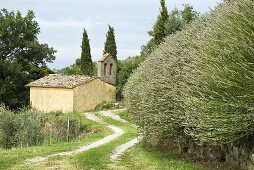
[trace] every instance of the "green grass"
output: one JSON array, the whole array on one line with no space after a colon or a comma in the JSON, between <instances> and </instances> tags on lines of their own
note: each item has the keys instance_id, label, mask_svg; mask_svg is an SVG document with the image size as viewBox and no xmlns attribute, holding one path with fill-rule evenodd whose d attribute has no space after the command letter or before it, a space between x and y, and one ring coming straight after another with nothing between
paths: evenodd
<instances>
[{"instance_id":1,"label":"green grass","mask_svg":"<svg viewBox=\"0 0 254 170\"><path fill-rule=\"evenodd\" d=\"M243 170L238 167L228 165L224 163L211 161L204 159L198 158L192 155L183 155L179 153L172 147L172 150L167 150L161 151L150 146L149 146L143 142L141 142L129 150L123 155L121 160L115 165L111 166L110 170L129 170L127 169L136 170L144 169L149 170Z\"/></svg>"},{"instance_id":2,"label":"green grass","mask_svg":"<svg viewBox=\"0 0 254 170\"><path fill-rule=\"evenodd\" d=\"M127 110L123 110L125 111L115 111L114 113L118 114L121 118L129 122L133 122L133 117L130 113L129 114Z\"/></svg>"},{"instance_id":3,"label":"green grass","mask_svg":"<svg viewBox=\"0 0 254 170\"><path fill-rule=\"evenodd\" d=\"M122 160L115 165L110 168L113 170L122 169L141 170L139 169L156 170L205 170L204 168L200 168L194 165L183 160L177 159L175 157L172 153L167 153L169 154L150 151L149 150L149 149L145 147L143 143L139 143L139 144L132 148L125 154L123 155Z\"/></svg>"},{"instance_id":4,"label":"green grass","mask_svg":"<svg viewBox=\"0 0 254 170\"><path fill-rule=\"evenodd\" d=\"M103 125L97 123L84 118L85 123L90 127L91 133L87 134L83 137L81 139L70 142L61 142L50 145L46 145L30 147L26 148L18 148L10 150L0 150L0 169L9 169L13 167L20 166L16 164L20 164L22 165L26 159L31 158L38 156L44 156L60 152L68 151L76 149L83 145L87 144L100 139L112 133L112 130L108 128Z\"/></svg>"}]
</instances>

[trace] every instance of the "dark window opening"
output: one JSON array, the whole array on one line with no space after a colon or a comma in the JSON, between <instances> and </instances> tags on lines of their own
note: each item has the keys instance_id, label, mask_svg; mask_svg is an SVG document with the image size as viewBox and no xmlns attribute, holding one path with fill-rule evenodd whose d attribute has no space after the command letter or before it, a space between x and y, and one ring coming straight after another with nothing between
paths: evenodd
<instances>
[{"instance_id":1,"label":"dark window opening","mask_svg":"<svg viewBox=\"0 0 254 170\"><path fill-rule=\"evenodd\" d=\"M108 75L106 74L107 72L107 63L105 63L104 66L104 76Z\"/></svg>"},{"instance_id":2,"label":"dark window opening","mask_svg":"<svg viewBox=\"0 0 254 170\"><path fill-rule=\"evenodd\" d=\"M113 64L111 62L110 67L110 75L114 74L113 73L112 71L113 69Z\"/></svg>"}]
</instances>

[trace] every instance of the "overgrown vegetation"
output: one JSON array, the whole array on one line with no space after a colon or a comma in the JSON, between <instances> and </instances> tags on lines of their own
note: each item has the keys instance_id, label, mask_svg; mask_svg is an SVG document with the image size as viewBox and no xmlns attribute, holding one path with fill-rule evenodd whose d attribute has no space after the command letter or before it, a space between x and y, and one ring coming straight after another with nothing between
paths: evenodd
<instances>
[{"instance_id":1,"label":"overgrown vegetation","mask_svg":"<svg viewBox=\"0 0 254 170\"><path fill-rule=\"evenodd\" d=\"M202 17L181 31L167 37L163 43L145 60L130 78L125 89L125 97L130 111L135 114L137 124L148 139L157 138L155 139L173 138L180 140L187 136L193 138L195 141L210 144L219 144L233 142L253 134L254 127L253 118L253 101L254 91L253 87L254 73L254 50L253 46L254 42L254 16L253 12L254 8L252 0L241 0L237 1L225 1L209 14Z\"/></svg>"},{"instance_id":2,"label":"overgrown vegetation","mask_svg":"<svg viewBox=\"0 0 254 170\"><path fill-rule=\"evenodd\" d=\"M0 148L9 149L15 147L24 147L40 145L44 143L52 144L56 142L63 141L70 141L76 139L88 130L87 125L83 124L81 115L75 114L64 114L60 112L52 113L43 113L33 110L24 110L13 112L1 106L0 109L0 120L1 118L0 127Z\"/></svg>"}]
</instances>

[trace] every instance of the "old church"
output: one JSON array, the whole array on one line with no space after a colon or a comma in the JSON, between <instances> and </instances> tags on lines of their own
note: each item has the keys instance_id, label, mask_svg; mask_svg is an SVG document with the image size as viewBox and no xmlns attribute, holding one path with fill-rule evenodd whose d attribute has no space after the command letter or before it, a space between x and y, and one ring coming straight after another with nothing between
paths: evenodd
<instances>
[{"instance_id":1,"label":"old church","mask_svg":"<svg viewBox=\"0 0 254 170\"><path fill-rule=\"evenodd\" d=\"M25 85L30 88L30 101L31 107L44 112L58 111L67 112L82 112L90 110L95 108L95 106L105 101L110 102L115 101L116 97L115 93L116 89L115 85L116 83L116 62L114 58L108 54L104 54L98 62L98 77L93 77L78 75L65 75L55 74L49 75Z\"/></svg>"}]
</instances>

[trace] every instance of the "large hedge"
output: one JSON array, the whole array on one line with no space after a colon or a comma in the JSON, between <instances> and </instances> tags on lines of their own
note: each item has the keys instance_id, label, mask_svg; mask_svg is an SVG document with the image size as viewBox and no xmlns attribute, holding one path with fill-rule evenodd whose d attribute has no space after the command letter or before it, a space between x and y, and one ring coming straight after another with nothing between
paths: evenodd
<instances>
[{"instance_id":1,"label":"large hedge","mask_svg":"<svg viewBox=\"0 0 254 170\"><path fill-rule=\"evenodd\" d=\"M166 38L165 42L147 58L130 78L125 88L125 98L131 112L136 114L136 121L142 131L147 137L154 136L158 138L170 138L174 137L178 139L187 135L198 141L206 142L211 144L231 142L246 136L252 135L254 128L253 114L254 94L254 69L254 6L253 0L239 0L222 3L213 11L203 16L195 22L183 30Z\"/></svg>"}]
</instances>

